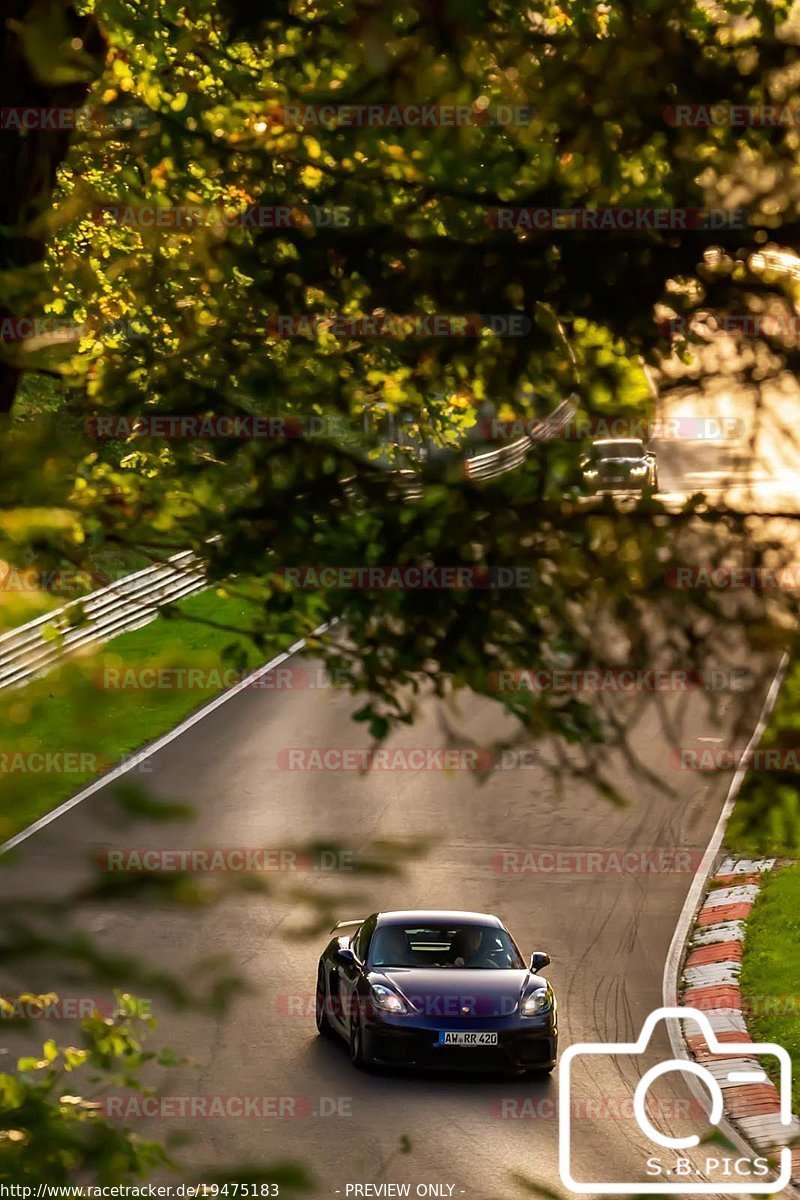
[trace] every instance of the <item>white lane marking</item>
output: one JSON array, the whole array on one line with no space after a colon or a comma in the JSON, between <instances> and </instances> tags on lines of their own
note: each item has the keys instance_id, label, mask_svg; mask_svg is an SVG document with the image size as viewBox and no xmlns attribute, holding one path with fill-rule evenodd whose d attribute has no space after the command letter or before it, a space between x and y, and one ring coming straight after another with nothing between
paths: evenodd
<instances>
[{"instance_id":1,"label":"white lane marking","mask_svg":"<svg viewBox=\"0 0 800 1200\"><path fill-rule=\"evenodd\" d=\"M126 774L137 764L153 756L236 695L247 689L256 681L276 668L305 647L308 641L304 638L293 644L287 651L283 652L220 695L168 732L93 782L83 790L0 845L0 856L7 853L112 782ZM316 628L309 637L313 639L325 633L336 624L335 620Z\"/></svg>"}]
</instances>

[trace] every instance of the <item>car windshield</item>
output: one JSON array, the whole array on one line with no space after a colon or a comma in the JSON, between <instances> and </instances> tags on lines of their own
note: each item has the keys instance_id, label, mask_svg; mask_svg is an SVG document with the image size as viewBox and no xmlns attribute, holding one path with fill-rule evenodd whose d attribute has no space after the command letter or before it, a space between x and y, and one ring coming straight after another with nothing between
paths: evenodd
<instances>
[{"instance_id":1,"label":"car windshield","mask_svg":"<svg viewBox=\"0 0 800 1200\"><path fill-rule=\"evenodd\" d=\"M395 924L379 926L373 938L369 953L369 965L377 968L388 967L499 969L523 969L525 964L508 933L500 928L474 924L454 925L406 925Z\"/></svg>"},{"instance_id":2,"label":"car windshield","mask_svg":"<svg viewBox=\"0 0 800 1200\"><path fill-rule=\"evenodd\" d=\"M619 458L640 458L645 456L646 452L643 442L636 440L622 440L593 445L590 456L596 459Z\"/></svg>"}]
</instances>

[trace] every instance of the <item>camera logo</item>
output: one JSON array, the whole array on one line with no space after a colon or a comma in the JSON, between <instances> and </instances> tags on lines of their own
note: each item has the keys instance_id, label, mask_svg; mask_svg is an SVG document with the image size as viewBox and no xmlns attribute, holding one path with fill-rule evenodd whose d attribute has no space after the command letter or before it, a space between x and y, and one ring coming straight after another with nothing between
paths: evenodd
<instances>
[{"instance_id":1,"label":"camera logo","mask_svg":"<svg viewBox=\"0 0 800 1200\"><path fill-rule=\"evenodd\" d=\"M690 1007L660 1008L648 1016L637 1041L628 1043L579 1043L568 1048L560 1059L559 1125L559 1166L562 1183L578 1195L595 1195L666 1194L732 1194L773 1194L782 1190L790 1181L792 1169L791 1150L785 1145L781 1151L779 1177L767 1180L770 1170L766 1157L741 1158L723 1157L715 1146L713 1158L701 1151L691 1158L682 1153L699 1146L702 1138L696 1134L678 1137L664 1135L654 1126L646 1110L648 1088L660 1077L675 1071L700 1078L710 1096L709 1122L717 1126L723 1117L724 1105L720 1079L728 1083L765 1084L769 1079L756 1060L765 1057L776 1057L779 1067L779 1123L788 1130L794 1125L791 1110L791 1062L787 1051L775 1043L719 1042L706 1014ZM572 1111L573 1060L588 1056L641 1056L646 1052L657 1023L669 1019L697 1022L713 1055L725 1056L716 1060L714 1072L699 1063L675 1058L657 1064L642 1075L633 1097L633 1113L640 1130L660 1152L643 1164L644 1179L611 1183L575 1180L572 1173ZM711 1182L707 1176L724 1172L724 1181ZM659 1176L669 1182L654 1182Z\"/></svg>"}]
</instances>

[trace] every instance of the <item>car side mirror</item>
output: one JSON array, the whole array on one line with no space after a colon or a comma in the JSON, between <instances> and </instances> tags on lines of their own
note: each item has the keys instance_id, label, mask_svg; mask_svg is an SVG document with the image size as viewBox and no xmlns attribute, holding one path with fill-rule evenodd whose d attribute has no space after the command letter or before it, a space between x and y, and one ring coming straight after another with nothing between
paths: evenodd
<instances>
[{"instance_id":1,"label":"car side mirror","mask_svg":"<svg viewBox=\"0 0 800 1200\"><path fill-rule=\"evenodd\" d=\"M551 962L551 958L549 954L545 952L534 952L531 957L530 969L532 973L537 974L547 967Z\"/></svg>"},{"instance_id":2,"label":"car side mirror","mask_svg":"<svg viewBox=\"0 0 800 1200\"><path fill-rule=\"evenodd\" d=\"M346 966L356 966L356 958L352 949L345 947L340 947L337 952L337 958L340 964Z\"/></svg>"}]
</instances>

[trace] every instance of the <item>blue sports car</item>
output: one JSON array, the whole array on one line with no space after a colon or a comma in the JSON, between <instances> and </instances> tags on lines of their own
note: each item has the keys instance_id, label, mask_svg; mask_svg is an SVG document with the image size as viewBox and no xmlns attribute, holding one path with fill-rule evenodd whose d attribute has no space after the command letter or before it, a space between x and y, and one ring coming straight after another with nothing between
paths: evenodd
<instances>
[{"instance_id":1,"label":"blue sports car","mask_svg":"<svg viewBox=\"0 0 800 1200\"><path fill-rule=\"evenodd\" d=\"M509 932L496 916L460 911L412 910L376 913L362 919L339 922L319 962L316 989L316 1025L321 1036L339 1036L348 1043L352 1062L359 1067L399 1065L449 1070L460 1069L546 1074L553 1070L557 1055L557 1006L553 990L540 973L550 962L548 953L535 952L527 965Z\"/></svg>"}]
</instances>

